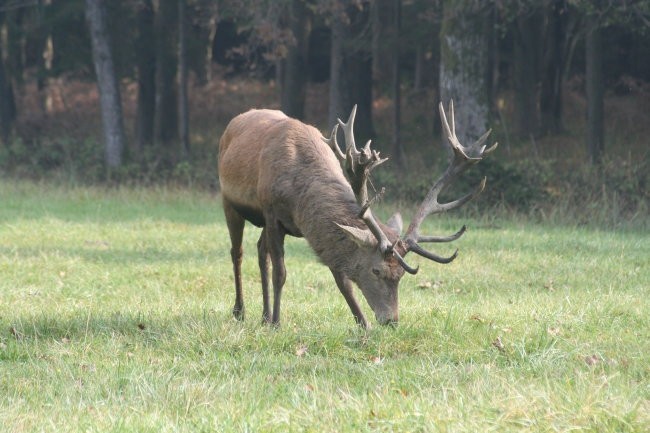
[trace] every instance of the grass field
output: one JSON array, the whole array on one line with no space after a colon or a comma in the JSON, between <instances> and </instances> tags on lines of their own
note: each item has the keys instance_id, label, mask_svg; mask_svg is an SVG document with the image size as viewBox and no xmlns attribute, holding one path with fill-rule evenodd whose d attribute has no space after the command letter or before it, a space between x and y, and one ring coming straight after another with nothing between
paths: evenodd
<instances>
[{"instance_id":1,"label":"grass field","mask_svg":"<svg viewBox=\"0 0 650 433\"><path fill-rule=\"evenodd\" d=\"M282 325L278 330L261 325L261 298L255 248L258 231L247 227L244 269L247 321L237 323L230 314L234 297L227 233L217 196L175 189L125 189L61 188L26 182L1 181L0 192L0 430L11 432L119 432L276 431L350 432L369 431L451 432L530 431L647 432L650 428L650 233L643 231L604 231L593 228L537 225L514 219L465 220L453 215L428 221L427 232L452 232L465 222L471 229L457 243L461 256L447 267L420 260L420 274L403 278L400 293L400 325L395 329L375 326L369 333L357 328L327 269L319 264L303 240L290 239L286 247L288 276L283 299Z\"/></svg>"}]
</instances>

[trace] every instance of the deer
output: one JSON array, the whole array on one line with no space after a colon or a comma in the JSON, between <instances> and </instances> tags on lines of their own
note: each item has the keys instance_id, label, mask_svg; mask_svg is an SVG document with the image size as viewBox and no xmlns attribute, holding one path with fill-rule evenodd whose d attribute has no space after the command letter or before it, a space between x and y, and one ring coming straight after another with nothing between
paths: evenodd
<instances>
[{"instance_id":1,"label":"deer","mask_svg":"<svg viewBox=\"0 0 650 433\"><path fill-rule=\"evenodd\" d=\"M230 238L235 290L235 302L232 313L237 320L244 320L245 314L242 284L243 234L246 221L262 228L257 247L262 290L263 322L277 326L280 321L281 296L286 277L284 242L286 236L304 237L321 262L328 267L357 324L366 329L371 327L355 298L354 285L358 287L380 325L397 325L399 319L398 302L398 286L405 273L416 274L420 268L410 266L405 260L406 253L412 252L437 263L449 263L457 257L458 249L449 257L441 256L422 247L423 243L452 242L464 234L466 226L451 236L429 236L420 234L420 226L426 217L458 208L481 193L485 187L486 177L470 192L458 199L447 203L439 203L438 197L460 173L479 162L496 148L497 143L486 149L484 143L490 134L489 130L469 146L462 145L456 137L453 100L449 103L449 122L441 101L439 107L441 122L451 151L449 165L441 176L434 182L418 208L404 234L402 218L398 211L383 224L373 213L370 207L378 196L369 199L367 187L370 172L388 159L371 148L370 140L360 150L356 147L353 129L356 105L345 123L339 119L328 139L316 128L287 116L279 110L253 109L232 118L219 140L218 171L223 209ZM273 310L270 309L269 282L269 264L272 268ZM341 150L336 138L340 126L345 140L345 152Z\"/></svg>"}]
</instances>

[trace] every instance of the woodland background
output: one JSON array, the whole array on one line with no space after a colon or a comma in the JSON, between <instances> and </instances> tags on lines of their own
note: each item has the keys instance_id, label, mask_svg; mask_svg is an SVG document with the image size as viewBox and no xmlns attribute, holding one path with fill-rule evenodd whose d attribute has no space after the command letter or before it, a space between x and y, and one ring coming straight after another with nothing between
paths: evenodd
<instances>
[{"instance_id":1,"label":"woodland background","mask_svg":"<svg viewBox=\"0 0 650 433\"><path fill-rule=\"evenodd\" d=\"M358 143L373 137L375 147L392 160L376 172L374 185L387 187L387 197L413 202L421 198L446 161L437 109L438 102L454 98L459 135L469 142L490 127L501 148L464 181L473 185L480 176L488 175L488 190L472 210L500 209L537 218L614 226L648 224L650 104L650 1L644 0L429 0L118 0L0 0L0 177L76 183L141 184L171 183L217 190L216 155L219 136L232 116L253 107L276 107L329 133L337 117L346 118L353 104L359 105L355 127Z\"/></svg>"}]
</instances>

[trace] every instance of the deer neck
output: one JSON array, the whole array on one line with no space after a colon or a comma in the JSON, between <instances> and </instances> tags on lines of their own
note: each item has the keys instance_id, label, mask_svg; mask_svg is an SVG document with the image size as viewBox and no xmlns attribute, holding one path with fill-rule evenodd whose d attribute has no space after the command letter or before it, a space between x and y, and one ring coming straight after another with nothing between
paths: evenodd
<instances>
[{"instance_id":1,"label":"deer neck","mask_svg":"<svg viewBox=\"0 0 650 433\"><path fill-rule=\"evenodd\" d=\"M337 224L365 228L365 223L358 215L361 209L347 181L341 182L321 183L328 186L325 192L323 187L313 189L314 196L310 197L305 201L306 205L300 207L301 230L303 235L323 263L332 269L346 273L346 267L350 265L350 257L360 248L345 233Z\"/></svg>"}]
</instances>

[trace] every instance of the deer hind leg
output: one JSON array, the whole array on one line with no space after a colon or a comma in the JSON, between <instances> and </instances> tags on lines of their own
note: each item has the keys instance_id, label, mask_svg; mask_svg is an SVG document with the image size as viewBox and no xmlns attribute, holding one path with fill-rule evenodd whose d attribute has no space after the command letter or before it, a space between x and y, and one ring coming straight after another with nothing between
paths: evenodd
<instances>
[{"instance_id":1,"label":"deer hind leg","mask_svg":"<svg viewBox=\"0 0 650 433\"><path fill-rule=\"evenodd\" d=\"M261 278L263 302L263 314L262 318L263 322L268 323L271 321L270 305L269 300L269 293L268 289L269 281L268 275L270 255L267 246L267 237L266 228L263 228L257 244L258 252L258 259Z\"/></svg>"},{"instance_id":2,"label":"deer hind leg","mask_svg":"<svg viewBox=\"0 0 650 433\"><path fill-rule=\"evenodd\" d=\"M243 254L242 244L245 221L243 217L224 199L223 204L224 211L231 241L231 257L233 265L235 284L235 303L232 311L235 318L239 320L244 320L245 313L243 297L242 283L241 266Z\"/></svg>"},{"instance_id":3,"label":"deer hind leg","mask_svg":"<svg viewBox=\"0 0 650 433\"><path fill-rule=\"evenodd\" d=\"M267 218L266 233L266 245L270 254L272 266L272 279L274 295L273 310L273 314L271 324L275 325L279 324L280 314L280 308L282 289L286 279L286 270L284 260L284 240L286 233L283 227L273 218Z\"/></svg>"}]
</instances>

